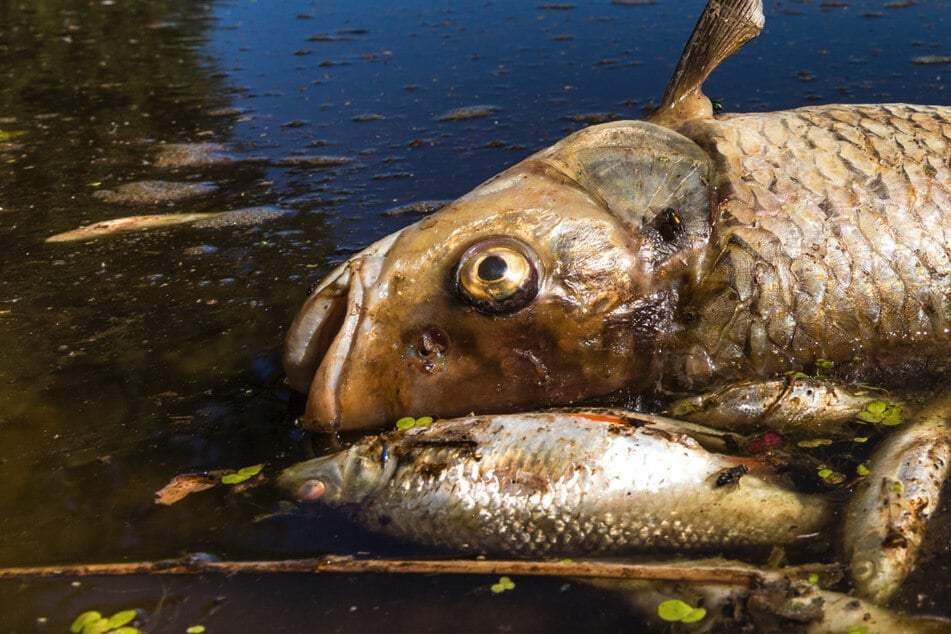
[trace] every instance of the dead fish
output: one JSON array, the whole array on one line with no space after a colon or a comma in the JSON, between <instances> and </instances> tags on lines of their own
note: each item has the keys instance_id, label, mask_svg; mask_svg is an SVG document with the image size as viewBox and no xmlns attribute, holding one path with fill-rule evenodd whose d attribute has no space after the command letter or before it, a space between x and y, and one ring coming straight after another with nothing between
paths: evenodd
<instances>
[{"instance_id":1,"label":"dead fish","mask_svg":"<svg viewBox=\"0 0 951 634\"><path fill-rule=\"evenodd\" d=\"M758 381L743 381L706 393L677 400L666 407L666 414L677 419L696 422L716 428L746 434L771 430L795 437L853 438L856 434L855 423L864 424L879 422L885 416L874 416L878 406L884 411L888 408L895 408L900 421L912 414L912 407L897 396L863 386L850 385L820 377L788 376L781 379Z\"/></svg>"},{"instance_id":2,"label":"dead fish","mask_svg":"<svg viewBox=\"0 0 951 634\"><path fill-rule=\"evenodd\" d=\"M846 555L850 562L852 582L859 595L883 604L895 594L914 567L929 519L938 508L942 489L951 467L951 393L946 393L920 413L908 429L885 439L870 461L868 475L858 486L847 508L843 532Z\"/></svg>"},{"instance_id":3,"label":"dead fish","mask_svg":"<svg viewBox=\"0 0 951 634\"><path fill-rule=\"evenodd\" d=\"M832 376L889 387L924 377L947 376L951 337L951 257L951 231L945 231L951 199L951 107L896 104L815 106L780 112L715 116L700 86L716 66L762 30L763 16L759 0L712 0L687 45L658 111L645 121L621 121L588 127L533 155L430 216L374 244L329 274L300 310L285 340L284 366L290 386L309 395L304 421L310 428L370 428L403 415L459 416L471 412L516 411L599 399L617 403L631 395L688 394L737 381L811 368L824 359Z\"/></svg>"},{"instance_id":4,"label":"dead fish","mask_svg":"<svg viewBox=\"0 0 951 634\"><path fill-rule=\"evenodd\" d=\"M211 228L252 226L294 213L293 211L267 206L261 206L221 212L160 214L132 216L101 221L49 237L44 242L66 242L93 239L122 233L189 224L197 228Z\"/></svg>"},{"instance_id":5,"label":"dead fish","mask_svg":"<svg viewBox=\"0 0 951 634\"><path fill-rule=\"evenodd\" d=\"M656 419L646 422L607 411L557 412L474 417L440 421L425 426L366 438L342 452L300 463L284 471L277 484L297 498L336 507L366 528L416 543L465 552L524 556L604 554L663 549L687 551L789 544L822 529L830 519L830 500L794 491L760 462L707 451L675 421ZM739 487L716 487L716 473L743 464L748 468Z\"/></svg>"}]
</instances>

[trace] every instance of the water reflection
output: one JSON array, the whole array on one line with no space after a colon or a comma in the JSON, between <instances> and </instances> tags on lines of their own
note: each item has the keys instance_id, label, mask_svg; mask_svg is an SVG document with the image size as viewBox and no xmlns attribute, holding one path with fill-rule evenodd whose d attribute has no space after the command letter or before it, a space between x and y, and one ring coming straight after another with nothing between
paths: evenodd
<instances>
[{"instance_id":1,"label":"water reflection","mask_svg":"<svg viewBox=\"0 0 951 634\"><path fill-rule=\"evenodd\" d=\"M403 554L398 545L374 539L326 516L253 521L276 510L274 495L264 487L240 494L218 488L168 508L153 505L153 493L177 473L266 463L271 469L297 457L277 358L282 333L309 285L350 252L414 219L385 211L414 201L451 199L534 150L594 120L640 117L658 98L703 1L626 6L591 0L567 10L542 9L535 3L502 4L345 2L178 1L0 0L0 375L0 565L167 557L202 549L228 557L273 557L323 551ZM947 66L913 64L914 56L947 54L948 2L941 0L895 8L871 0L845 3L769 2L767 32L713 77L709 90L731 110L766 110L830 101L948 103ZM468 604L474 625L532 630L537 604L564 603L546 623L552 629L619 625L625 618L614 603L594 592L556 583L520 584L517 599L501 604L472 580L426 581L410 591L386 580L292 581L294 602L263 601L260 625L297 632L311 617L294 611L314 595L332 625L374 627L400 613L402 626L433 630L442 622L426 604L446 603L449 621ZM257 227L202 232L182 229L60 245L43 244L45 237L93 221L133 214L235 209L260 204L295 209L296 217ZM290 589L272 584L141 580L128 600L151 610L166 589L175 600L159 622L181 624L212 615L221 625L248 623L246 604L217 609L214 598L223 592L247 602L263 590L276 598ZM123 582L97 582L77 590L64 583L3 584L0 619L22 629L44 615L59 627L86 606L111 602ZM217 183L217 192L169 205L139 206L101 201L94 192L145 179ZM235 161L224 165L156 165L160 143L219 143ZM468 106L493 106L485 117L438 122L443 113ZM928 608L935 591L919 581ZM570 605L592 605L572 620ZM193 589L203 600L201 605L186 602ZM341 606L357 605L357 622ZM347 158L330 165L319 158Z\"/></svg>"}]
</instances>

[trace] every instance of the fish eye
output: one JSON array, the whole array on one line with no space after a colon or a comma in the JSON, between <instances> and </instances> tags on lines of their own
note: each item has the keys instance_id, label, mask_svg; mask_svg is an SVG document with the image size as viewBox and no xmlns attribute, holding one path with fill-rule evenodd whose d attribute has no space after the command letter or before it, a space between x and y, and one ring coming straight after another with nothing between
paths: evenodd
<instances>
[{"instance_id":1,"label":"fish eye","mask_svg":"<svg viewBox=\"0 0 951 634\"><path fill-rule=\"evenodd\" d=\"M454 271L455 288L462 299L484 314L495 315L513 313L524 307L538 294L538 269L534 253L523 243L509 238L494 238L471 245L463 254Z\"/></svg>"}]
</instances>

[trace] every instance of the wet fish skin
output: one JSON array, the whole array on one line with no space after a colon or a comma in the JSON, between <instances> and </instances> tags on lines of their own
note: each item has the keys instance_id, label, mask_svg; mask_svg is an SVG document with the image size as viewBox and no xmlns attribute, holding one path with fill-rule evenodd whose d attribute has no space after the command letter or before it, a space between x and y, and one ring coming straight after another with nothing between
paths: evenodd
<instances>
[{"instance_id":1,"label":"wet fish skin","mask_svg":"<svg viewBox=\"0 0 951 634\"><path fill-rule=\"evenodd\" d=\"M537 153L430 216L357 255L335 272L303 307L289 330L283 360L291 387L309 395L304 423L315 429L373 428L398 415L458 416L473 411L515 411L601 399L618 402L628 394L693 393L740 380L769 378L790 370L810 372L819 358L832 363L835 377L892 389L924 379L940 383L951 375L951 233L945 230L951 199L951 107L896 104L816 106L781 112L714 116L700 85L718 63L763 29L762 4L752 0L718 0L708 4L657 113L645 121L623 121L588 127ZM458 276L464 256L506 239L536 273L521 300L487 312L472 302Z\"/></svg>"},{"instance_id":2,"label":"wet fish skin","mask_svg":"<svg viewBox=\"0 0 951 634\"><path fill-rule=\"evenodd\" d=\"M873 455L869 465L869 474L857 487L847 507L843 532L845 553L850 563L852 581L857 594L882 605L901 589L902 583L915 566L919 550L932 514L938 509L943 486L951 469L951 393L946 392L923 410L905 429L886 438Z\"/></svg>"},{"instance_id":3,"label":"wet fish skin","mask_svg":"<svg viewBox=\"0 0 951 634\"><path fill-rule=\"evenodd\" d=\"M44 241L50 243L88 240L122 233L189 224L198 229L213 229L227 227L251 226L289 215L295 211L268 206L259 206L219 212L177 213L130 216L100 221L49 237Z\"/></svg>"},{"instance_id":4,"label":"wet fish skin","mask_svg":"<svg viewBox=\"0 0 951 634\"><path fill-rule=\"evenodd\" d=\"M853 438L856 434L854 423L870 404L877 401L899 409L903 420L913 414L913 405L903 401L900 395L831 380L825 377L788 376L781 379L741 381L709 392L677 400L667 406L665 413L679 420L695 422L721 430L747 434L772 430L793 438Z\"/></svg>"},{"instance_id":5,"label":"wet fish skin","mask_svg":"<svg viewBox=\"0 0 951 634\"><path fill-rule=\"evenodd\" d=\"M689 551L787 544L823 528L831 517L829 500L792 491L758 462L709 452L679 430L676 422L659 420L633 425L616 414L594 411L586 413L559 412L477 417L440 421L425 427L387 433L358 442L348 450L295 465L284 472L277 483L297 498L319 501L338 508L366 528L417 543L464 552L523 556L603 554L662 549ZM751 468L737 485L716 487L716 475L741 463Z\"/></svg>"}]
</instances>

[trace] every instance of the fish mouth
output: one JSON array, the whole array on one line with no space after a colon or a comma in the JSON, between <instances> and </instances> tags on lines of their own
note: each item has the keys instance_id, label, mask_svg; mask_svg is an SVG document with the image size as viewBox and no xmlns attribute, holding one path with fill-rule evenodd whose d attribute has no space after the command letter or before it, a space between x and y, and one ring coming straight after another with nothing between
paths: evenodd
<instances>
[{"instance_id":1,"label":"fish mouth","mask_svg":"<svg viewBox=\"0 0 951 634\"><path fill-rule=\"evenodd\" d=\"M323 498L332 497L334 492L339 490L342 484L342 476L339 469L339 465L333 460L333 456L315 458L289 467L282 472L276 482L277 486L299 501L306 502L316 501Z\"/></svg>"},{"instance_id":2,"label":"fish mouth","mask_svg":"<svg viewBox=\"0 0 951 634\"><path fill-rule=\"evenodd\" d=\"M320 428L332 430L339 428L341 418L340 395L357 330L364 317L368 294L379 278L387 254L401 232L397 232L377 242L339 266L321 282L298 313L285 338L283 362L288 384L295 390L309 395L306 416L309 422Z\"/></svg>"}]
</instances>

